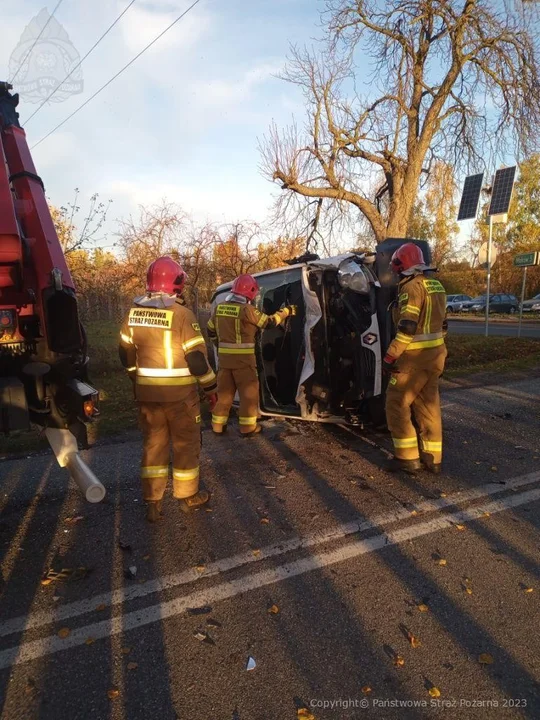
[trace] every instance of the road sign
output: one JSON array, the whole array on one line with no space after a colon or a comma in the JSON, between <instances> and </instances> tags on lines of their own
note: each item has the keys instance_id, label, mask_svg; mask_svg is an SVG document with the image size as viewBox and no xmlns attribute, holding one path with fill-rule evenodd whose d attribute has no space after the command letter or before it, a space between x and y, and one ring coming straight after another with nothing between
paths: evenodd
<instances>
[{"instance_id":1,"label":"road sign","mask_svg":"<svg viewBox=\"0 0 540 720\"><path fill-rule=\"evenodd\" d=\"M504 214L508 212L512 194L516 170L516 166L500 169L496 171L492 192L490 205L488 213L491 216Z\"/></svg>"},{"instance_id":2,"label":"road sign","mask_svg":"<svg viewBox=\"0 0 540 720\"><path fill-rule=\"evenodd\" d=\"M485 267L487 266L488 258L488 242L484 242L479 249L478 258L479 265ZM498 254L498 250L496 245L492 245L491 252L491 265L493 266L497 259Z\"/></svg>"},{"instance_id":3,"label":"road sign","mask_svg":"<svg viewBox=\"0 0 540 720\"><path fill-rule=\"evenodd\" d=\"M530 252L521 254L515 256L513 263L515 266L522 267L534 266L540 264L540 252Z\"/></svg>"},{"instance_id":4,"label":"road sign","mask_svg":"<svg viewBox=\"0 0 540 720\"><path fill-rule=\"evenodd\" d=\"M466 177L459 209L458 217L458 221L468 219L472 219L476 218L479 199L482 187L483 173L478 174Z\"/></svg>"}]
</instances>

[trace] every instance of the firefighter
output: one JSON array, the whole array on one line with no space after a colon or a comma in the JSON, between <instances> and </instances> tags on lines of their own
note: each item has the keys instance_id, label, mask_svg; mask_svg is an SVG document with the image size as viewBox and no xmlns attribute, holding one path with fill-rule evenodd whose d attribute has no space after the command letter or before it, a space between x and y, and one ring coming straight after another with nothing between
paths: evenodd
<instances>
[{"instance_id":1,"label":"firefighter","mask_svg":"<svg viewBox=\"0 0 540 720\"><path fill-rule=\"evenodd\" d=\"M278 326L288 317L296 314L296 306L290 305L269 316L255 308L251 303L259 292L258 284L251 275L243 274L234 281L231 292L223 303L218 304L209 320L207 328L209 337L218 347L219 364L218 379L218 400L212 415L212 428L215 434L222 434L226 426L230 410L237 390L239 395L239 422L241 434L245 437L257 434L262 430L257 421L259 414L259 384L256 364L255 347L255 338L257 331L271 325Z\"/></svg>"},{"instance_id":2,"label":"firefighter","mask_svg":"<svg viewBox=\"0 0 540 720\"><path fill-rule=\"evenodd\" d=\"M403 470L412 474L424 468L435 474L440 473L442 456L442 428L439 393L439 379L443 371L447 353L444 340L447 330L445 289L439 281L426 275L426 271L434 269L426 266L422 252L418 246L412 243L405 243L393 255L391 261L392 270L400 275L397 305L395 309L397 332L383 360L383 370L390 375L386 399L387 424L392 436L394 447L394 458L391 464L392 470ZM416 423L418 434L413 424L411 413Z\"/></svg>"},{"instance_id":3,"label":"firefighter","mask_svg":"<svg viewBox=\"0 0 540 720\"><path fill-rule=\"evenodd\" d=\"M147 504L147 521L156 523L161 513L161 503L169 476L170 443L173 449L173 496L180 500L182 509L186 511L202 506L210 500L207 490L199 490L199 458L201 442L200 425L201 420L198 385L202 386L213 408L216 400L216 377L207 360L206 344L194 315L185 305L182 297L186 276L181 266L170 257L161 257L150 265L147 272L146 295L136 298L121 328L119 352L121 361L133 381L143 439L143 454L141 468L143 496Z\"/></svg>"}]
</instances>

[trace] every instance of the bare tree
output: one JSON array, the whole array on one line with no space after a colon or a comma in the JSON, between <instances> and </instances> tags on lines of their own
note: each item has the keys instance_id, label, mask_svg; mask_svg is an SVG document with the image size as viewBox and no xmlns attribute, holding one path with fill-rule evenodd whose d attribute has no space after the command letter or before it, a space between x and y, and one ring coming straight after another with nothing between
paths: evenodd
<instances>
[{"instance_id":1,"label":"bare tree","mask_svg":"<svg viewBox=\"0 0 540 720\"><path fill-rule=\"evenodd\" d=\"M100 200L98 193L94 193L89 199L89 203L84 217L79 221L79 216L81 209L79 196L81 191L75 187L73 200L60 208L50 206L51 215L63 250L66 255L80 249L85 248L102 240L100 233L103 229L112 200L104 202Z\"/></svg>"},{"instance_id":2,"label":"bare tree","mask_svg":"<svg viewBox=\"0 0 540 720\"><path fill-rule=\"evenodd\" d=\"M487 154L493 158L517 143L523 150L538 142L540 126L540 55L537 22L499 0L327 0L323 20L328 32L322 52L294 49L283 78L303 89L309 117L305 131L294 125L281 133L274 124L262 146L264 173L287 193L308 199L321 198L333 205L354 207L366 218L378 243L387 236L406 237L422 174L428 174L435 160L453 163L456 169L479 167ZM358 53L365 52L371 60L368 70L366 59ZM359 91L362 82L367 91Z\"/></svg>"}]
</instances>

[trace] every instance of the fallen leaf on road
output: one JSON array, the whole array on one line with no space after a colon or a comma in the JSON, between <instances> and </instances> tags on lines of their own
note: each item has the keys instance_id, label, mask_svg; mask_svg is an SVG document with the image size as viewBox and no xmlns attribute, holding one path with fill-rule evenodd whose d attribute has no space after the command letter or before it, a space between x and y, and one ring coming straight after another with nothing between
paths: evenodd
<instances>
[{"instance_id":1,"label":"fallen leaf on road","mask_svg":"<svg viewBox=\"0 0 540 720\"><path fill-rule=\"evenodd\" d=\"M498 467L494 465L494 466L491 467L491 471L495 471L494 472L498 471Z\"/></svg>"},{"instance_id":2,"label":"fallen leaf on road","mask_svg":"<svg viewBox=\"0 0 540 720\"><path fill-rule=\"evenodd\" d=\"M524 588L524 592L527 593L531 593L533 592L533 588L531 587L526 587L528 588Z\"/></svg>"},{"instance_id":3,"label":"fallen leaf on road","mask_svg":"<svg viewBox=\"0 0 540 720\"><path fill-rule=\"evenodd\" d=\"M261 524L269 524L269 519L265 517L262 517L260 521Z\"/></svg>"},{"instance_id":4,"label":"fallen leaf on road","mask_svg":"<svg viewBox=\"0 0 540 720\"><path fill-rule=\"evenodd\" d=\"M483 517L490 517L490 513L486 511L486 512L483 513Z\"/></svg>"},{"instance_id":5,"label":"fallen leaf on road","mask_svg":"<svg viewBox=\"0 0 540 720\"><path fill-rule=\"evenodd\" d=\"M131 671L137 669L138 665L139 664L135 662L131 662L127 664L127 669Z\"/></svg>"},{"instance_id":6,"label":"fallen leaf on road","mask_svg":"<svg viewBox=\"0 0 540 720\"><path fill-rule=\"evenodd\" d=\"M431 687L430 687L428 692L431 697L436 698L440 697L441 693L439 689L437 687L433 686Z\"/></svg>"},{"instance_id":7,"label":"fallen leaf on road","mask_svg":"<svg viewBox=\"0 0 540 720\"><path fill-rule=\"evenodd\" d=\"M273 604L268 610L269 613L272 614L278 614L279 612L279 608L277 605Z\"/></svg>"},{"instance_id":8,"label":"fallen leaf on road","mask_svg":"<svg viewBox=\"0 0 540 720\"><path fill-rule=\"evenodd\" d=\"M363 694L367 695L372 693L372 688L369 686L363 686L361 690Z\"/></svg>"},{"instance_id":9,"label":"fallen leaf on road","mask_svg":"<svg viewBox=\"0 0 540 720\"><path fill-rule=\"evenodd\" d=\"M112 700L118 698L120 694L120 691L116 688L112 688L107 691L108 698Z\"/></svg>"},{"instance_id":10,"label":"fallen leaf on road","mask_svg":"<svg viewBox=\"0 0 540 720\"><path fill-rule=\"evenodd\" d=\"M398 667L404 666L405 662L403 657L399 655L395 655L394 659L393 660L395 666Z\"/></svg>"},{"instance_id":11,"label":"fallen leaf on road","mask_svg":"<svg viewBox=\"0 0 540 720\"><path fill-rule=\"evenodd\" d=\"M315 716L306 708L299 708L297 711L297 718L299 718L302 720L316 720Z\"/></svg>"},{"instance_id":12,"label":"fallen leaf on road","mask_svg":"<svg viewBox=\"0 0 540 720\"><path fill-rule=\"evenodd\" d=\"M411 513L412 516L414 516L418 515L418 511L416 510L412 510Z\"/></svg>"},{"instance_id":13,"label":"fallen leaf on road","mask_svg":"<svg viewBox=\"0 0 540 720\"><path fill-rule=\"evenodd\" d=\"M440 495L441 498L446 498L447 496L447 494L443 492L441 492Z\"/></svg>"},{"instance_id":14,"label":"fallen leaf on road","mask_svg":"<svg viewBox=\"0 0 540 720\"><path fill-rule=\"evenodd\" d=\"M427 604L422 603L417 606L419 611L422 612L428 612L429 610L429 608Z\"/></svg>"},{"instance_id":15,"label":"fallen leaf on road","mask_svg":"<svg viewBox=\"0 0 540 720\"><path fill-rule=\"evenodd\" d=\"M121 549L127 552L131 552L132 548L130 544L125 542L119 539L118 544L120 548Z\"/></svg>"},{"instance_id":16,"label":"fallen leaf on road","mask_svg":"<svg viewBox=\"0 0 540 720\"><path fill-rule=\"evenodd\" d=\"M456 529L460 530L465 530L465 525L461 524L457 524L455 525Z\"/></svg>"},{"instance_id":17,"label":"fallen leaf on road","mask_svg":"<svg viewBox=\"0 0 540 720\"><path fill-rule=\"evenodd\" d=\"M100 604L94 609L97 611L103 611L106 609L107 605L105 604Z\"/></svg>"},{"instance_id":18,"label":"fallen leaf on road","mask_svg":"<svg viewBox=\"0 0 540 720\"><path fill-rule=\"evenodd\" d=\"M409 641L412 647L415 648L419 647L421 644L420 640L411 632L409 631L407 634L407 638Z\"/></svg>"},{"instance_id":19,"label":"fallen leaf on road","mask_svg":"<svg viewBox=\"0 0 540 720\"><path fill-rule=\"evenodd\" d=\"M443 558L441 558L438 560L438 564L441 566L446 566L447 564L447 560Z\"/></svg>"},{"instance_id":20,"label":"fallen leaf on road","mask_svg":"<svg viewBox=\"0 0 540 720\"><path fill-rule=\"evenodd\" d=\"M92 645L95 641L96 640L92 637L88 637L85 642L86 645Z\"/></svg>"},{"instance_id":21,"label":"fallen leaf on road","mask_svg":"<svg viewBox=\"0 0 540 720\"><path fill-rule=\"evenodd\" d=\"M488 653L483 653L479 655L478 659L481 664L493 664L494 660L492 655Z\"/></svg>"},{"instance_id":22,"label":"fallen leaf on road","mask_svg":"<svg viewBox=\"0 0 540 720\"><path fill-rule=\"evenodd\" d=\"M123 647L121 650L122 654L126 655L130 653L131 652L131 648L129 647Z\"/></svg>"},{"instance_id":23,"label":"fallen leaf on road","mask_svg":"<svg viewBox=\"0 0 540 720\"><path fill-rule=\"evenodd\" d=\"M261 550L257 549L256 549L252 551L252 553L255 557L259 557L261 554Z\"/></svg>"},{"instance_id":24,"label":"fallen leaf on road","mask_svg":"<svg viewBox=\"0 0 540 720\"><path fill-rule=\"evenodd\" d=\"M465 587L465 592L470 595L474 594L472 588L468 587Z\"/></svg>"},{"instance_id":25,"label":"fallen leaf on road","mask_svg":"<svg viewBox=\"0 0 540 720\"><path fill-rule=\"evenodd\" d=\"M84 519L84 516L80 515L79 516L71 517L67 517L65 520L66 523L70 524L74 524Z\"/></svg>"},{"instance_id":26,"label":"fallen leaf on road","mask_svg":"<svg viewBox=\"0 0 540 720\"><path fill-rule=\"evenodd\" d=\"M150 555L149 554L144 556L143 555L143 560L146 561L148 561L150 559Z\"/></svg>"},{"instance_id":27,"label":"fallen leaf on road","mask_svg":"<svg viewBox=\"0 0 540 720\"><path fill-rule=\"evenodd\" d=\"M195 565L195 569L199 572L201 573L205 571L206 567L205 565L201 564L200 564L196 566Z\"/></svg>"},{"instance_id":28,"label":"fallen leaf on road","mask_svg":"<svg viewBox=\"0 0 540 720\"><path fill-rule=\"evenodd\" d=\"M66 638L70 635L71 631L69 628L62 628L58 631L57 635L62 639L64 639Z\"/></svg>"}]
</instances>

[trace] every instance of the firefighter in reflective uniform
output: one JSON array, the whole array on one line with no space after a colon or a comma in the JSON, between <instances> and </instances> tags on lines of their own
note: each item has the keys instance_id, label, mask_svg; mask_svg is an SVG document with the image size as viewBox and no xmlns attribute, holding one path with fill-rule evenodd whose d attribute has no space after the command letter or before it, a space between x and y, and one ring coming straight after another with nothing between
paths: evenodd
<instances>
[{"instance_id":1,"label":"firefighter in reflective uniform","mask_svg":"<svg viewBox=\"0 0 540 720\"><path fill-rule=\"evenodd\" d=\"M194 315L184 304L182 294L185 282L185 274L181 266L169 257L161 257L150 265L147 275L147 294L135 300L122 326L119 350L121 361L133 381L143 439L143 455L141 469L143 495L147 505L147 520L155 523L161 512L161 503L169 476L170 444L173 449L173 493L185 511L204 505L209 499L209 492L199 489L200 413L198 384L209 397L211 408L216 400L216 377L207 360L206 344Z\"/></svg>"},{"instance_id":2,"label":"firefighter in reflective uniform","mask_svg":"<svg viewBox=\"0 0 540 720\"><path fill-rule=\"evenodd\" d=\"M392 468L414 473L423 467L436 474L440 473L442 456L442 428L439 391L439 379L443 371L447 353L444 339L447 331L446 312L446 291L439 281L423 274L432 268L426 267L421 249L413 243L405 243L392 255L391 266L393 271L400 274L398 301L395 315L397 333L389 347L383 362L383 370L390 375L386 399L387 424L392 436L394 448L394 458ZM418 435L412 421L411 410L418 429Z\"/></svg>"},{"instance_id":3,"label":"firefighter in reflective uniform","mask_svg":"<svg viewBox=\"0 0 540 720\"><path fill-rule=\"evenodd\" d=\"M218 347L219 364L218 381L218 399L212 415L212 428L215 433L222 434L227 423L229 414L237 390L240 402L239 411L240 432L244 436L255 435L261 431L261 427L257 422L259 411L259 384L256 364L255 347L255 338L257 331L271 325L279 325L289 316L296 314L296 306L290 305L270 316L263 313L250 304L259 292L258 284L251 275L244 274L239 276L234 282L231 293L224 302L217 305L208 323L207 329L209 337Z\"/></svg>"}]
</instances>

